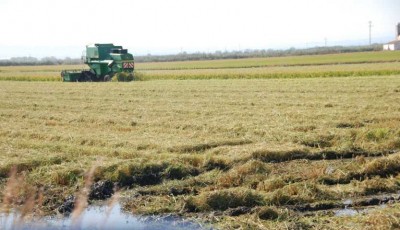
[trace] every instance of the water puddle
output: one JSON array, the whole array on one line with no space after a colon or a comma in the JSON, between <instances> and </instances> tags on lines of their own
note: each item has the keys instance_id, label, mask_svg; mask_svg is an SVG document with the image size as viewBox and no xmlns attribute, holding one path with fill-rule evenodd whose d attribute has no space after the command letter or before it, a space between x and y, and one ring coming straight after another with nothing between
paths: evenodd
<instances>
[{"instance_id":1,"label":"water puddle","mask_svg":"<svg viewBox=\"0 0 400 230\"><path fill-rule=\"evenodd\" d=\"M152 216L142 217L136 216L123 212L120 204L117 204L110 209L106 206L94 205L88 207L79 218L74 220L70 217L46 217L22 222L19 213L0 214L0 229L11 230L40 230L44 229L48 230L52 229L67 230L73 230L88 229L92 230L103 229L135 229L139 230L150 229L158 230L187 229L211 229L209 226L207 227L195 222L188 221L176 216Z\"/></svg>"},{"instance_id":2,"label":"water puddle","mask_svg":"<svg viewBox=\"0 0 400 230\"><path fill-rule=\"evenodd\" d=\"M343 202L343 203L345 206L345 208L344 209L334 210L335 216L354 216L358 214L364 210L353 209L355 208L349 208L348 206L352 205L353 203L354 202L350 199L348 199Z\"/></svg>"},{"instance_id":3,"label":"water puddle","mask_svg":"<svg viewBox=\"0 0 400 230\"><path fill-rule=\"evenodd\" d=\"M354 216L360 213L362 213L365 211L363 210L358 210L350 208L344 208L346 209L342 209L334 211L335 216Z\"/></svg>"},{"instance_id":4,"label":"water puddle","mask_svg":"<svg viewBox=\"0 0 400 230\"><path fill-rule=\"evenodd\" d=\"M335 210L334 212L335 216L354 216L360 214L364 214L376 209L380 208L384 208L388 206L385 204L378 205L374 206L368 206L361 208L347 207L353 204L353 201L350 199L347 200L342 203L346 206L345 207L344 209Z\"/></svg>"}]
</instances>

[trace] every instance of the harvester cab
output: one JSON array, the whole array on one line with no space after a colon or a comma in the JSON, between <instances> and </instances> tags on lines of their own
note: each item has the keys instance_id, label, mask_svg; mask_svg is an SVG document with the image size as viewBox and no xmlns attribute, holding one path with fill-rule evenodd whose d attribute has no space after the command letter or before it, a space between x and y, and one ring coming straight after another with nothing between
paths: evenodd
<instances>
[{"instance_id":1,"label":"harvester cab","mask_svg":"<svg viewBox=\"0 0 400 230\"><path fill-rule=\"evenodd\" d=\"M132 54L128 53L128 50L123 48L122 46L115 46L112 44L94 44L86 46L86 55L82 57L84 63L88 65L90 69L84 70L65 70L61 72L62 80L68 82L82 82L93 81L97 82L106 81L110 81L112 78L117 77L118 81L130 81L134 80L134 59Z\"/></svg>"}]
</instances>

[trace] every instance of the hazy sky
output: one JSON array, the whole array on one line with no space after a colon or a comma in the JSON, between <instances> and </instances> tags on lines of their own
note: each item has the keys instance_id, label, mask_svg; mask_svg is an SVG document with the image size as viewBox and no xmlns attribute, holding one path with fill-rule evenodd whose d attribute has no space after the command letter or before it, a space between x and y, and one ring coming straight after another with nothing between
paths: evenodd
<instances>
[{"instance_id":1,"label":"hazy sky","mask_svg":"<svg viewBox=\"0 0 400 230\"><path fill-rule=\"evenodd\" d=\"M155 54L203 51L278 48L323 46L326 37L328 45L345 44L368 44L368 20L373 22L372 33L373 42L380 42L394 38L395 26L400 20L400 0L227 0L82 0L0 0L0 58L31 55L36 57L51 56L62 57L66 56L79 57L86 44L93 43L110 42L127 47L133 54Z\"/></svg>"}]
</instances>

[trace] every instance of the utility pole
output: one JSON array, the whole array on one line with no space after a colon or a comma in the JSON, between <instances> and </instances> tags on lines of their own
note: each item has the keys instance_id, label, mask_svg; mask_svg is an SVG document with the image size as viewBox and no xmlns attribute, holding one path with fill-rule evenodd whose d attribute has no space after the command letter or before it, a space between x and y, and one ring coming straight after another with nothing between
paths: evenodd
<instances>
[{"instance_id":1,"label":"utility pole","mask_svg":"<svg viewBox=\"0 0 400 230\"><path fill-rule=\"evenodd\" d=\"M396 27L396 39L394 40L400 40L400 23L398 23Z\"/></svg>"},{"instance_id":2,"label":"utility pole","mask_svg":"<svg viewBox=\"0 0 400 230\"><path fill-rule=\"evenodd\" d=\"M325 47L327 47L327 38L325 36L324 40L325 44Z\"/></svg>"},{"instance_id":3,"label":"utility pole","mask_svg":"<svg viewBox=\"0 0 400 230\"><path fill-rule=\"evenodd\" d=\"M371 35L372 25L372 21L369 21L369 45L371 45Z\"/></svg>"}]
</instances>

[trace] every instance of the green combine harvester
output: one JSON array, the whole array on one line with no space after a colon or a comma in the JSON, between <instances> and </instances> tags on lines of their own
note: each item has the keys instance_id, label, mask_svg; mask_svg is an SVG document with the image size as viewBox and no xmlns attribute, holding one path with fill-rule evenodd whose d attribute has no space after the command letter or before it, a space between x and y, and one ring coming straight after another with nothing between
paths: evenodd
<instances>
[{"instance_id":1,"label":"green combine harvester","mask_svg":"<svg viewBox=\"0 0 400 230\"><path fill-rule=\"evenodd\" d=\"M62 81L69 82L104 82L111 81L112 77L117 77L118 81L130 81L134 80L134 59L132 54L128 53L128 50L123 48L122 46L115 46L112 44L95 44L86 46L86 56L83 56L84 63L88 65L91 69L83 70L62 70L61 75Z\"/></svg>"}]
</instances>

